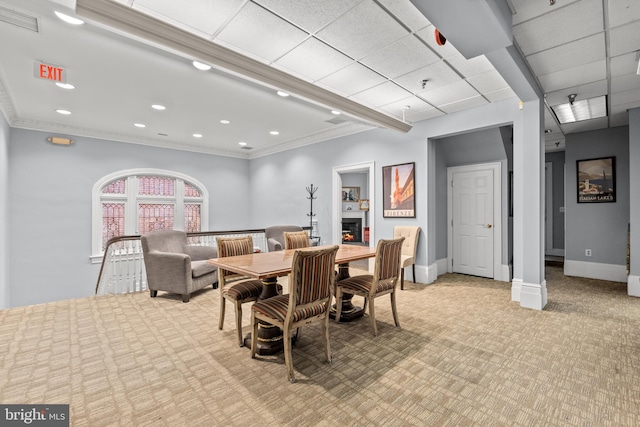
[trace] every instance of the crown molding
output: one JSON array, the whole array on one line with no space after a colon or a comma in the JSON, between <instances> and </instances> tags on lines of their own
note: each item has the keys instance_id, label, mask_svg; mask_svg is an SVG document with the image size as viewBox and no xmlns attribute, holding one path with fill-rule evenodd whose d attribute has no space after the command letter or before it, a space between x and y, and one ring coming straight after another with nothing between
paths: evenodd
<instances>
[{"instance_id":1,"label":"crown molding","mask_svg":"<svg viewBox=\"0 0 640 427\"><path fill-rule=\"evenodd\" d=\"M304 80L194 34L188 32L136 10L122 3L104 0L76 0L76 14L86 19L102 25L113 31L120 31L139 39L171 51L183 54L249 80L277 89L286 91L300 98L327 108L335 109L371 124L404 132L411 130L412 125L385 113L371 108Z\"/></svg>"}]
</instances>

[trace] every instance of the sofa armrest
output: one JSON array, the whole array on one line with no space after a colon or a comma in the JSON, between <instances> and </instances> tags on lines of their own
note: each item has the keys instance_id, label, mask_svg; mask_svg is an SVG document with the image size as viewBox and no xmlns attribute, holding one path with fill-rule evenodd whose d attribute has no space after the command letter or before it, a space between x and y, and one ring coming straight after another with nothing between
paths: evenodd
<instances>
[{"instance_id":1,"label":"sofa armrest","mask_svg":"<svg viewBox=\"0 0 640 427\"><path fill-rule=\"evenodd\" d=\"M282 244L280 242L273 238L269 238L267 241L269 252L275 251L279 251L283 250Z\"/></svg>"},{"instance_id":2,"label":"sofa armrest","mask_svg":"<svg viewBox=\"0 0 640 427\"><path fill-rule=\"evenodd\" d=\"M151 251L145 255L145 266L147 274L147 280L150 289L160 290L174 292L182 294L190 293L191 275L191 259L189 255L181 253L172 253L156 251Z\"/></svg>"},{"instance_id":3,"label":"sofa armrest","mask_svg":"<svg viewBox=\"0 0 640 427\"><path fill-rule=\"evenodd\" d=\"M189 255L192 261L197 261L206 260L218 257L218 252L216 247L212 246L202 246L188 245L184 247L185 253Z\"/></svg>"}]
</instances>

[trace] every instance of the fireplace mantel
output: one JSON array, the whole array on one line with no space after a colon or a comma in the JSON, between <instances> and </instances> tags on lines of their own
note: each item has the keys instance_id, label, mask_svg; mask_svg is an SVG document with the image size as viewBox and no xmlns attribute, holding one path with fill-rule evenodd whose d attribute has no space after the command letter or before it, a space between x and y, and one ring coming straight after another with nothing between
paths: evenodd
<instances>
[{"instance_id":1,"label":"fireplace mantel","mask_svg":"<svg viewBox=\"0 0 640 427\"><path fill-rule=\"evenodd\" d=\"M365 216L365 211L362 211L358 210L356 211L342 211L342 218L359 218L363 220L364 220Z\"/></svg>"}]
</instances>

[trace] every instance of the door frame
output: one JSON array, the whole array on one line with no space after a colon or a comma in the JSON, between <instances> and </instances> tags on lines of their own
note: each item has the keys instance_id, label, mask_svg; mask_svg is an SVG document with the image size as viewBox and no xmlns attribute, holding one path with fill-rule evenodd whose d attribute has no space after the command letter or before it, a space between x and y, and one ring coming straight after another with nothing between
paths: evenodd
<instances>
[{"instance_id":1,"label":"door frame","mask_svg":"<svg viewBox=\"0 0 640 427\"><path fill-rule=\"evenodd\" d=\"M493 244L494 249L493 258L493 280L509 281L511 278L503 278L502 257L502 218L503 214L502 209L503 190L502 164L498 162L487 163L452 167L447 167L447 230L447 270L449 273L453 272L453 195L452 186L454 173L474 172L488 170L493 171L493 227L494 231L493 236L494 241Z\"/></svg>"},{"instance_id":2,"label":"door frame","mask_svg":"<svg viewBox=\"0 0 640 427\"><path fill-rule=\"evenodd\" d=\"M545 164L545 254L550 256L553 252L553 235L554 231L553 212L553 163L548 161Z\"/></svg>"},{"instance_id":3,"label":"door frame","mask_svg":"<svg viewBox=\"0 0 640 427\"><path fill-rule=\"evenodd\" d=\"M341 227L342 209L342 204L341 200L342 194L342 180L340 175L343 173L368 172L369 215L368 220L370 231L369 247L374 247L375 223L375 214L376 210L375 197L375 162L365 162L356 164L340 166L336 166L332 168L332 198L333 202L332 207L332 229L331 244L340 244L342 241Z\"/></svg>"}]
</instances>

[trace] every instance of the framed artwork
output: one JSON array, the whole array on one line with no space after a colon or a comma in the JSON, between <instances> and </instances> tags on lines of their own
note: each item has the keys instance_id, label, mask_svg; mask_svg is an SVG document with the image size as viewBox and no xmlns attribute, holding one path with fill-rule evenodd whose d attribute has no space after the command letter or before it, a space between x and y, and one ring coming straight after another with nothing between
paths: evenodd
<instances>
[{"instance_id":1,"label":"framed artwork","mask_svg":"<svg viewBox=\"0 0 640 427\"><path fill-rule=\"evenodd\" d=\"M359 202L359 209L363 211L368 211L369 209L369 199L360 199Z\"/></svg>"},{"instance_id":2,"label":"framed artwork","mask_svg":"<svg viewBox=\"0 0 640 427\"><path fill-rule=\"evenodd\" d=\"M407 163L382 167L383 189L383 218L402 217L415 217L415 162Z\"/></svg>"},{"instance_id":3,"label":"framed artwork","mask_svg":"<svg viewBox=\"0 0 640 427\"><path fill-rule=\"evenodd\" d=\"M360 187L342 187L342 201L345 202L358 202L360 198Z\"/></svg>"},{"instance_id":4,"label":"framed artwork","mask_svg":"<svg viewBox=\"0 0 640 427\"><path fill-rule=\"evenodd\" d=\"M582 160L577 160L577 203L603 203L616 201L615 184L615 156Z\"/></svg>"}]
</instances>

